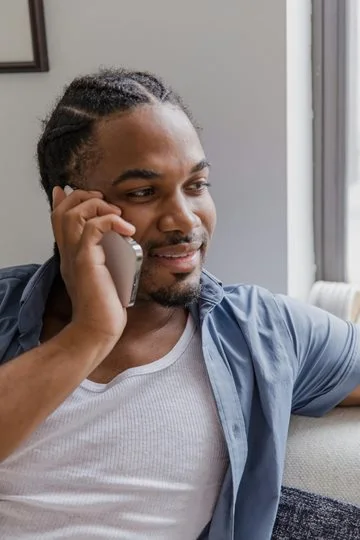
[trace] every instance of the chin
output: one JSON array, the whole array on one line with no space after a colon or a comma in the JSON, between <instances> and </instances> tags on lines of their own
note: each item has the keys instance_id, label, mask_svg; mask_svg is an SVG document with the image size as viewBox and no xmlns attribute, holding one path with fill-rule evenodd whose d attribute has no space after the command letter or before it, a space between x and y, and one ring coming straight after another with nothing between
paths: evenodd
<instances>
[{"instance_id":1,"label":"chin","mask_svg":"<svg viewBox=\"0 0 360 540\"><path fill-rule=\"evenodd\" d=\"M201 271L197 270L188 274L185 273L173 274L167 280L152 276L152 279L145 279L140 287L138 297L140 301L141 298L150 300L165 307L186 307L193 303L198 301L201 290L200 279Z\"/></svg>"},{"instance_id":2,"label":"chin","mask_svg":"<svg viewBox=\"0 0 360 540\"><path fill-rule=\"evenodd\" d=\"M185 307L185 308L198 301L201 290L200 282L195 284L190 284L181 287L177 286L167 287L169 288L163 287L149 293L150 298L155 302L165 307Z\"/></svg>"}]
</instances>

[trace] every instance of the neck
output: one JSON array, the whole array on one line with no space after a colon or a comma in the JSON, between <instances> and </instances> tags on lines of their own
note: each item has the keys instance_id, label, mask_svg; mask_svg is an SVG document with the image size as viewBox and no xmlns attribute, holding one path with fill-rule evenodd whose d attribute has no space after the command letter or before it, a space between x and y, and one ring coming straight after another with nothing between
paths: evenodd
<instances>
[{"instance_id":1,"label":"neck","mask_svg":"<svg viewBox=\"0 0 360 540\"><path fill-rule=\"evenodd\" d=\"M152 301L142 301L127 310L127 324L124 332L124 336L128 337L141 334L142 335L159 330L167 325L170 321L179 320L183 321L186 320L186 309L183 307L165 307ZM64 283L59 274L55 279L49 295L46 307L45 316L56 319L65 325L71 321L72 313L72 305Z\"/></svg>"},{"instance_id":2,"label":"neck","mask_svg":"<svg viewBox=\"0 0 360 540\"><path fill-rule=\"evenodd\" d=\"M137 335L149 334L160 330L170 324L175 324L176 327L181 320L181 326L185 325L187 313L185 307L165 307L151 301L147 302L143 302L138 305L136 304L127 310L127 324L122 338L130 338Z\"/></svg>"}]
</instances>

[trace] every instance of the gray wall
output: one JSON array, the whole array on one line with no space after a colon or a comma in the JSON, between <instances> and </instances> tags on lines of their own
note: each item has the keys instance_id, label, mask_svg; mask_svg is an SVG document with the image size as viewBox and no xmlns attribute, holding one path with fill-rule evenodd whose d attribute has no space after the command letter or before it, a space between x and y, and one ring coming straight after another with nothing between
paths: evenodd
<instances>
[{"instance_id":1,"label":"gray wall","mask_svg":"<svg viewBox=\"0 0 360 540\"><path fill-rule=\"evenodd\" d=\"M51 72L43 74L0 74L0 169L1 189L0 236L0 266L44 260L50 254L52 238L47 205L39 189L34 154L40 119L44 116L65 83L77 74L96 69L100 65L125 65L132 68L154 70L169 80L184 97L204 128L203 142L213 166L212 178L214 195L218 209L218 228L207 267L225 281L256 282L277 291L287 291L286 99L286 1L279 0L229 0L222 4L215 0L171 2L164 0L122 2L115 0L46 0L46 21Z\"/></svg>"}]
</instances>

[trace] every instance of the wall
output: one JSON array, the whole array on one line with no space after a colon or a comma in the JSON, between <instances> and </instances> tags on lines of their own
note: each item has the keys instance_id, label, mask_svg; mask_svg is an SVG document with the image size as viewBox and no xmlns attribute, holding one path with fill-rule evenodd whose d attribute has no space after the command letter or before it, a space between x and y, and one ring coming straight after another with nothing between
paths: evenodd
<instances>
[{"instance_id":1,"label":"wall","mask_svg":"<svg viewBox=\"0 0 360 540\"><path fill-rule=\"evenodd\" d=\"M43 260L50 254L52 238L45 198L40 194L34 156L36 141L40 128L39 119L43 118L65 83L75 75L96 69L100 65L119 65L156 71L169 80L184 97L204 128L203 142L213 167L212 176L213 192L218 208L218 227L207 267L225 281L254 282L284 293L288 288L286 102L286 1L280 0L229 0L223 6L217 0L184 0L178 3L161 0L154 0L150 3L137 0L125 4L116 0L46 0L46 21L51 72L42 74L12 74L0 76L0 174L2 190L0 220L0 266Z\"/></svg>"}]
</instances>

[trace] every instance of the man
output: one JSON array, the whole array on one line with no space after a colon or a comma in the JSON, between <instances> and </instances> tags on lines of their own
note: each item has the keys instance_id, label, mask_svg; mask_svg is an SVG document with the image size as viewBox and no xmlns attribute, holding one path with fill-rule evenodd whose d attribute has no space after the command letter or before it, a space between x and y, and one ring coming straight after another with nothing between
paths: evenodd
<instances>
[{"instance_id":1,"label":"man","mask_svg":"<svg viewBox=\"0 0 360 540\"><path fill-rule=\"evenodd\" d=\"M0 531L5 539L157 539L268 540L271 536L279 498L290 413L322 415L354 392L349 402L357 404L360 369L358 329L316 309L253 286L224 286L201 267L215 226L215 208L209 192L209 165L189 113L177 95L153 75L115 69L76 79L70 84L48 119L37 149L41 179L52 208L52 225L56 242L54 257L41 267L34 265L3 269L0 275L0 435ZM134 238L143 247L144 261L136 305L126 311L120 303L99 243L109 230ZM67 197L63 190L67 183L77 189Z\"/></svg>"}]
</instances>

